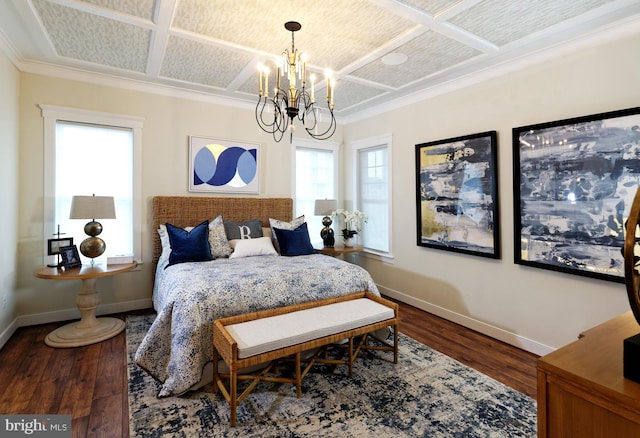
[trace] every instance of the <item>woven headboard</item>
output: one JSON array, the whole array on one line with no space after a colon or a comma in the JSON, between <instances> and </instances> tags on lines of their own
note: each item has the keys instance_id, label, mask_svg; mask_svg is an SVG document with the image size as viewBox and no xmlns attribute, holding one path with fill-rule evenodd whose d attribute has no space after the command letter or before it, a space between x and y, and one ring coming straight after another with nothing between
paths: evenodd
<instances>
[{"instance_id":1,"label":"woven headboard","mask_svg":"<svg viewBox=\"0 0 640 438\"><path fill-rule=\"evenodd\" d=\"M157 230L160 224L170 223L180 227L194 226L205 220L212 220L222 213L224 220L243 221L255 219L261 220L264 227L269 227L269 217L285 221L291 221L293 217L293 201L289 198L240 198L157 196L153 200L153 216L152 220L153 256L152 260L154 271L162 250Z\"/></svg>"}]
</instances>

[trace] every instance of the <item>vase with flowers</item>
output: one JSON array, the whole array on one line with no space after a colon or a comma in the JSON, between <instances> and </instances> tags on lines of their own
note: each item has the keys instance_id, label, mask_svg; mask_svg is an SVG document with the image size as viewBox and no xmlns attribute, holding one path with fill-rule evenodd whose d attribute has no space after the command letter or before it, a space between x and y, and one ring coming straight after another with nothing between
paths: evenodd
<instances>
[{"instance_id":1,"label":"vase with flowers","mask_svg":"<svg viewBox=\"0 0 640 438\"><path fill-rule=\"evenodd\" d=\"M341 231L345 248L346 247L352 247L354 236L362 232L362 224L367 222L368 218L363 212L356 210L350 211L339 209L332 212L331 216L342 217L344 222L344 227Z\"/></svg>"}]
</instances>

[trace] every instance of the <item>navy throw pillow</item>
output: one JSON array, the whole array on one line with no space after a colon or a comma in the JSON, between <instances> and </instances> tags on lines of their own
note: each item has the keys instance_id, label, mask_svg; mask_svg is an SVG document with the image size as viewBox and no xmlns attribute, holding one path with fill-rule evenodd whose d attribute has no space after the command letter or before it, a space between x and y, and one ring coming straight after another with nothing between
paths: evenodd
<instances>
[{"instance_id":1,"label":"navy throw pillow","mask_svg":"<svg viewBox=\"0 0 640 438\"><path fill-rule=\"evenodd\" d=\"M293 230L274 228L280 249L280 254L283 256L292 256L314 254L315 250L311 244L306 222Z\"/></svg>"},{"instance_id":2,"label":"navy throw pillow","mask_svg":"<svg viewBox=\"0 0 640 438\"><path fill-rule=\"evenodd\" d=\"M214 259L211 253L208 237L209 234L208 219L189 231L184 229L167 223L166 226L171 248L168 266L180 263L191 262L209 261Z\"/></svg>"}]
</instances>

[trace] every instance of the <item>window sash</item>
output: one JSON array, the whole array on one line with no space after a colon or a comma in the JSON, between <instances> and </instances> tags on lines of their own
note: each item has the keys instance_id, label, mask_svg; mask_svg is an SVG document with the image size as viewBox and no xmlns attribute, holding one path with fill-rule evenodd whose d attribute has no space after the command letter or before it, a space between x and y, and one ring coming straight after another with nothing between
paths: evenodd
<instances>
[{"instance_id":1,"label":"window sash","mask_svg":"<svg viewBox=\"0 0 640 438\"><path fill-rule=\"evenodd\" d=\"M112 129L131 133L133 142L131 173L132 189L128 199L116 197L116 214L120 216L121 202L129 204L131 208L131 220L127 225L126 232L132 235L132 257L140 263L142 259L141 186L141 153L143 118L90 111L80 109L40 104L44 121L44 211L43 228L45 238L43 244L44 250L43 255L47 255L47 239L52 237L57 230L56 207L56 133L58 122L69 126L76 124ZM107 253L121 253L108 243L107 230L118 232L115 224L116 220L102 220L104 228L102 236L107 244ZM79 245L86 236L83 230L72 234L64 229L60 232L67 233L61 237L74 237L74 244ZM86 182L75 176L75 184L79 191L83 189ZM64 206L59 207L63 218L69 211L70 205L70 199L68 207ZM48 263L54 263L55 257L51 256ZM74 220L80 224L83 229L84 221ZM100 163L100 155L93 161ZM112 196L113 192L104 194ZM75 168L73 172L72 179L75 174ZM79 192L75 194L85 194Z\"/></svg>"},{"instance_id":2,"label":"window sash","mask_svg":"<svg viewBox=\"0 0 640 438\"><path fill-rule=\"evenodd\" d=\"M367 252L391 258L391 213L392 209L391 200L391 135L384 135L379 137L357 141L352 144L355 172L354 182L357 208L368 216L368 221L363 226L363 232L360 240Z\"/></svg>"},{"instance_id":3,"label":"window sash","mask_svg":"<svg viewBox=\"0 0 640 438\"><path fill-rule=\"evenodd\" d=\"M305 214L310 237L312 243L318 244L322 241L320 234L322 227L322 216L315 216L315 199L336 199L337 179L337 165L338 161L337 152L337 146L332 143L306 142L297 139L293 152L295 157L292 161L294 165L294 183L295 217Z\"/></svg>"},{"instance_id":4,"label":"window sash","mask_svg":"<svg viewBox=\"0 0 640 438\"><path fill-rule=\"evenodd\" d=\"M73 195L81 195L114 196L116 219L95 219L103 225L103 231L99 236L108 244L104 256L133 256L133 130L74 122L56 121L56 128L55 215L55 221L68 235L85 240L84 226L87 221L69 219L69 212ZM82 256L84 262L88 261Z\"/></svg>"}]
</instances>

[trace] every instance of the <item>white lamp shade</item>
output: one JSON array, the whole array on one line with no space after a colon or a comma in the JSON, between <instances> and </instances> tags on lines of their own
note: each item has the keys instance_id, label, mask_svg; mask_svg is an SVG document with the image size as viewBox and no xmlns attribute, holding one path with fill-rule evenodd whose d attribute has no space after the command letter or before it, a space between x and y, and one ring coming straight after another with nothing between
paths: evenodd
<instances>
[{"instance_id":1,"label":"white lamp shade","mask_svg":"<svg viewBox=\"0 0 640 438\"><path fill-rule=\"evenodd\" d=\"M319 216L327 216L331 215L331 213L337 209L337 200L333 199L320 199L315 201L314 215Z\"/></svg>"},{"instance_id":2,"label":"white lamp shade","mask_svg":"<svg viewBox=\"0 0 640 438\"><path fill-rule=\"evenodd\" d=\"M70 215L70 219L116 219L114 198L109 196L73 196L72 201Z\"/></svg>"}]
</instances>

